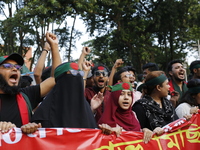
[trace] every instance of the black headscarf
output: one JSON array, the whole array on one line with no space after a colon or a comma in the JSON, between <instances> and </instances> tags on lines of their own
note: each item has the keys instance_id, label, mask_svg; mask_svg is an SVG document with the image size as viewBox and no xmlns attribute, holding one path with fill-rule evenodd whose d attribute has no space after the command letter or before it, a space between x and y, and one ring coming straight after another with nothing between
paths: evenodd
<instances>
[{"instance_id":1,"label":"black headscarf","mask_svg":"<svg viewBox=\"0 0 200 150\"><path fill-rule=\"evenodd\" d=\"M82 128L96 128L96 123L92 112L90 107L88 103L85 99L84 94L83 78L79 73L75 76L71 74L68 74L62 70L62 73L58 76L56 76L56 84L52 90L47 96L40 106L38 108L34 114L32 120L33 121L38 123L41 122L43 127L61 127ZM60 66L64 65L67 63L65 63L60 65Z\"/></svg>"}]
</instances>

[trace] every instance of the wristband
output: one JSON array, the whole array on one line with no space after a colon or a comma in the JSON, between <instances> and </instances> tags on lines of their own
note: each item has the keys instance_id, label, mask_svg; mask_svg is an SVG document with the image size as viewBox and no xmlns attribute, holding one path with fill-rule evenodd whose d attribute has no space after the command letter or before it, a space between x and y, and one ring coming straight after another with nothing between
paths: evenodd
<instances>
[{"instance_id":1,"label":"wristband","mask_svg":"<svg viewBox=\"0 0 200 150\"><path fill-rule=\"evenodd\" d=\"M47 52L48 55L48 50L44 49L42 50Z\"/></svg>"}]
</instances>

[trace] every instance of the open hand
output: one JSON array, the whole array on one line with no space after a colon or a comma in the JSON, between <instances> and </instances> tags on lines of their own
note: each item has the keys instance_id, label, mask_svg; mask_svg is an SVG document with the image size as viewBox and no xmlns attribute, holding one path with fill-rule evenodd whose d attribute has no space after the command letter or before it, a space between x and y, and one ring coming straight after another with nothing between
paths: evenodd
<instances>
[{"instance_id":1,"label":"open hand","mask_svg":"<svg viewBox=\"0 0 200 150\"><path fill-rule=\"evenodd\" d=\"M99 92L98 94L94 95L94 97L92 98L90 103L91 107L91 108L93 112L100 106L104 99L103 93Z\"/></svg>"}]
</instances>

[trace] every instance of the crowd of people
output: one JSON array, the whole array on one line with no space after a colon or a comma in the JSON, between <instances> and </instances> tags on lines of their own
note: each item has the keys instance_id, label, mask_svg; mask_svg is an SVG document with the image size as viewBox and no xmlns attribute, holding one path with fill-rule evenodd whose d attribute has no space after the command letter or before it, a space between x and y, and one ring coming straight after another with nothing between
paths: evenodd
<instances>
[{"instance_id":1,"label":"crowd of people","mask_svg":"<svg viewBox=\"0 0 200 150\"><path fill-rule=\"evenodd\" d=\"M97 128L101 129L103 134L110 134L115 132L117 137L124 131L136 131L144 133L144 142L147 143L150 141L153 134L162 135L164 131L162 127L180 118L190 119L193 114L198 112L200 101L200 61L198 60L191 63L189 68L192 76L188 82L186 82L186 72L180 60L173 60L169 62L166 72L160 70L156 63L149 62L142 67L143 74L138 75L138 80L134 66L126 66L122 59L117 59L111 70L104 64L97 64L93 65L91 61L85 59L91 50L87 47L83 47L80 57L78 62L62 62L60 57L58 45L58 39L56 35L48 32L45 37L47 41L44 46L40 57L35 67L34 74L35 85L30 84L33 80L28 76L25 77L21 76L20 71L24 63L22 56L16 53L0 57L0 131L4 133L15 127L21 128L22 132L27 134L35 132L39 128L44 127L89 128L93 129ZM52 62L51 67L46 68L44 67L46 56L51 51Z\"/></svg>"}]
</instances>

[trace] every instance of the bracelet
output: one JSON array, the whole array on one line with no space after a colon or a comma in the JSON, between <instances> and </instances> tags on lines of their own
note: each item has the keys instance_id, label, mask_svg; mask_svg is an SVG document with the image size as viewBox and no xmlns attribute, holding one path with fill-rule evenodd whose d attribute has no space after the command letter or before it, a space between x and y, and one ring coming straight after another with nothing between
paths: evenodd
<instances>
[{"instance_id":1,"label":"bracelet","mask_svg":"<svg viewBox=\"0 0 200 150\"><path fill-rule=\"evenodd\" d=\"M83 78L83 80L88 80L85 78Z\"/></svg>"},{"instance_id":2,"label":"bracelet","mask_svg":"<svg viewBox=\"0 0 200 150\"><path fill-rule=\"evenodd\" d=\"M47 52L47 55L49 51L45 49L42 50Z\"/></svg>"}]
</instances>

